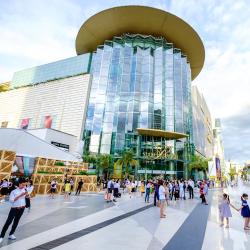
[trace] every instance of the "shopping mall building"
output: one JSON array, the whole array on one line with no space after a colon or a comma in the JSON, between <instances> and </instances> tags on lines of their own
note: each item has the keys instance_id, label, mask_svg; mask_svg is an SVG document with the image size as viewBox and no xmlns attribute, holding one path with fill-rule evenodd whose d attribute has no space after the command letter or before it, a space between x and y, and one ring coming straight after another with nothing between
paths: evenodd
<instances>
[{"instance_id":1,"label":"shopping mall building","mask_svg":"<svg viewBox=\"0 0 250 250\"><path fill-rule=\"evenodd\" d=\"M89 18L82 26L77 35L75 44L77 56L43 65L15 72L11 82L0 85L0 126L7 128L26 129L36 134L37 129L48 129L60 131L71 135L79 141L84 141L82 151L91 153L112 154L115 158L119 158L124 150L129 149L133 150L140 164L137 170L139 174L161 174L183 176L187 171L187 164L195 150L204 156L209 157L209 147L212 147L211 128L211 117L206 105L204 100L192 88L191 83L198 75L203 67L205 56L204 46L199 36L194 29L180 18L162 10L149 7L137 6L125 6L105 10ZM69 146L67 142L58 136L53 144L57 146L64 145L69 152L73 152L77 146ZM192 92L196 93L193 97Z\"/></svg>"}]
</instances>

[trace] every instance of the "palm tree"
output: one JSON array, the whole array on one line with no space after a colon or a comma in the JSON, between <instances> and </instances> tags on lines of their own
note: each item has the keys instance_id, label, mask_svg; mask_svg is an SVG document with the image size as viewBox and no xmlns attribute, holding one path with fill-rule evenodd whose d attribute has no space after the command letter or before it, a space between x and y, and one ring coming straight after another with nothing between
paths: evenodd
<instances>
[{"instance_id":1,"label":"palm tree","mask_svg":"<svg viewBox=\"0 0 250 250\"><path fill-rule=\"evenodd\" d=\"M110 166L112 162L112 158L111 155L107 154L100 154L98 157L97 162L98 170L100 169L105 173L103 174L108 175L104 177L108 177L109 173L109 166Z\"/></svg>"},{"instance_id":2,"label":"palm tree","mask_svg":"<svg viewBox=\"0 0 250 250\"><path fill-rule=\"evenodd\" d=\"M97 155L95 154L88 154L90 153L83 155L83 161L89 163L95 164L97 161Z\"/></svg>"},{"instance_id":3,"label":"palm tree","mask_svg":"<svg viewBox=\"0 0 250 250\"><path fill-rule=\"evenodd\" d=\"M127 177L131 169L131 167L136 166L138 165L138 161L134 159L134 155L133 151L129 150L130 151L124 150L126 151L123 151L121 158L116 161L115 164L119 166L122 166L122 173L125 173L126 177Z\"/></svg>"},{"instance_id":4,"label":"palm tree","mask_svg":"<svg viewBox=\"0 0 250 250\"><path fill-rule=\"evenodd\" d=\"M193 169L194 170L196 175L197 175L200 170L201 172L206 173L208 170L208 161L207 159L197 155L195 155L192 157L192 161L191 161L188 166L190 173Z\"/></svg>"},{"instance_id":5,"label":"palm tree","mask_svg":"<svg viewBox=\"0 0 250 250\"><path fill-rule=\"evenodd\" d=\"M230 177L230 181L231 181L235 179L235 175L237 175L236 168L237 167L234 167L230 166L229 173L228 173Z\"/></svg>"}]
</instances>

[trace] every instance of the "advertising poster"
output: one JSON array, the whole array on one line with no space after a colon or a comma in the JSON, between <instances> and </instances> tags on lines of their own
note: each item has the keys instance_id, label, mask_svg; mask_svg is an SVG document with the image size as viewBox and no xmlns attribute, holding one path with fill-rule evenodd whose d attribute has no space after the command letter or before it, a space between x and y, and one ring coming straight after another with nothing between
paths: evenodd
<instances>
[{"instance_id":1,"label":"advertising poster","mask_svg":"<svg viewBox=\"0 0 250 250\"><path fill-rule=\"evenodd\" d=\"M215 159L216 169L216 176L219 180L221 177L221 172L220 159L216 157Z\"/></svg>"},{"instance_id":2,"label":"advertising poster","mask_svg":"<svg viewBox=\"0 0 250 250\"><path fill-rule=\"evenodd\" d=\"M52 117L50 116L45 116L44 119L44 128L51 128L52 126Z\"/></svg>"},{"instance_id":3,"label":"advertising poster","mask_svg":"<svg viewBox=\"0 0 250 250\"><path fill-rule=\"evenodd\" d=\"M28 129L29 124L29 120L31 119L27 118L26 119L22 119L20 126L21 129Z\"/></svg>"}]
</instances>

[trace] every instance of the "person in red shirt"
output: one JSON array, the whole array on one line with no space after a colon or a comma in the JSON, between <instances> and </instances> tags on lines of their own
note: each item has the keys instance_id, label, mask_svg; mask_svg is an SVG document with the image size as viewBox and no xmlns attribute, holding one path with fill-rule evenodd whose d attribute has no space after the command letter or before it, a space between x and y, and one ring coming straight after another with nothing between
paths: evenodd
<instances>
[{"instance_id":1,"label":"person in red shirt","mask_svg":"<svg viewBox=\"0 0 250 250\"><path fill-rule=\"evenodd\" d=\"M202 201L202 204L208 205L208 204L206 200L205 193L205 189L204 191L205 185L203 181L200 185L200 197Z\"/></svg>"}]
</instances>

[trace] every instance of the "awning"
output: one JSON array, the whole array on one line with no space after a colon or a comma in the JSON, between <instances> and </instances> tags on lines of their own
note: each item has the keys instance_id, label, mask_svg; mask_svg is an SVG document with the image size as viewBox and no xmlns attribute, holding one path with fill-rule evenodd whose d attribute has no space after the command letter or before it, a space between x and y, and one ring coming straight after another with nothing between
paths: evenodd
<instances>
[{"instance_id":1,"label":"awning","mask_svg":"<svg viewBox=\"0 0 250 250\"><path fill-rule=\"evenodd\" d=\"M137 131L139 135L143 135L157 137L162 137L168 139L179 139L186 138L189 136L186 134L180 133L169 131L162 130L156 129L138 128L137 127Z\"/></svg>"}]
</instances>

